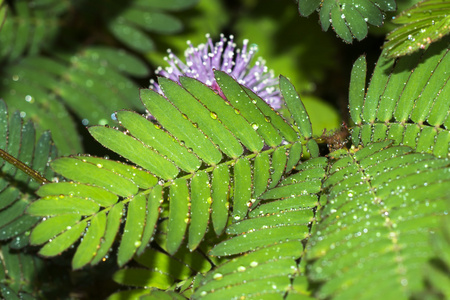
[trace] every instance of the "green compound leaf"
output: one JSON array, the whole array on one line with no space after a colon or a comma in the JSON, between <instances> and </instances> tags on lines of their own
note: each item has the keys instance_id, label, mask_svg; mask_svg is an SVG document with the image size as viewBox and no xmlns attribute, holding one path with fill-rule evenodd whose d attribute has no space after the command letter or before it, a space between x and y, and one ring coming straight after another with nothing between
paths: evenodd
<instances>
[{"instance_id":1,"label":"green compound leaf","mask_svg":"<svg viewBox=\"0 0 450 300\"><path fill-rule=\"evenodd\" d=\"M308 16L315 11L319 12L321 26L324 31L328 30L331 24L338 36L348 43L352 42L355 37L359 41L367 37L368 27L367 23L372 25L379 26L383 25L384 12L396 10L396 4L395 0L379 0L375 1L363 0L345 0L341 1L327 0L297 0L298 4L298 10L302 16Z\"/></svg>"},{"instance_id":2,"label":"green compound leaf","mask_svg":"<svg viewBox=\"0 0 450 300\"><path fill-rule=\"evenodd\" d=\"M148 72L143 63L136 57L122 50L111 49L103 47L90 47L71 55L64 53L56 53L50 57L32 56L22 59L19 64L6 65L3 69L5 79L0 84L0 88L6 102L14 109L26 112L26 117L36 121L38 131L51 130L55 142L64 154L72 154L81 152L81 147L75 125L68 111L68 107L82 120L83 125L92 124L116 124L111 116L114 111L125 108L130 108L138 110L143 108L137 97L138 86L128 76L145 76ZM59 128L65 128L64 132Z\"/></svg>"},{"instance_id":3,"label":"green compound leaf","mask_svg":"<svg viewBox=\"0 0 450 300\"><path fill-rule=\"evenodd\" d=\"M209 117L216 123L220 123L215 125L218 129L224 126L248 149L253 152L260 151L264 144L262 139L255 131L251 124L240 115L238 110L236 110L225 102L221 101L221 97L204 84L194 79L186 77L182 77L180 81L185 89L189 92L201 103L209 110ZM231 139L230 144L235 141Z\"/></svg>"},{"instance_id":4,"label":"green compound leaf","mask_svg":"<svg viewBox=\"0 0 450 300\"><path fill-rule=\"evenodd\" d=\"M126 135L114 129L100 126L89 127L89 132L102 144L114 151L119 152L122 156L152 172L156 175L165 179L169 179L175 177L178 173L177 167L172 163L136 139L131 136Z\"/></svg>"},{"instance_id":5,"label":"green compound leaf","mask_svg":"<svg viewBox=\"0 0 450 300\"><path fill-rule=\"evenodd\" d=\"M217 298L230 299L244 295L249 298L260 299L281 299L285 292L291 288L291 283L289 278L300 274L295 260L302 256L303 248L300 241L286 241L286 242L274 244L253 252L237 257L222 264L213 270L209 272L201 279L192 296L192 299L219 299Z\"/></svg>"},{"instance_id":6,"label":"green compound leaf","mask_svg":"<svg viewBox=\"0 0 450 300\"><path fill-rule=\"evenodd\" d=\"M59 25L58 20L61 14L65 13L69 7L69 2L62 2L55 0L38 0L32 4L26 1L22 1L15 3L13 9L9 10L7 19L0 18L0 28L2 28L0 36L0 43L2 46L0 50L0 57L5 58L12 61L25 54L30 55L35 55L42 49L48 48L48 47L58 34ZM7 6L0 2L0 16L5 15Z\"/></svg>"},{"instance_id":7,"label":"green compound leaf","mask_svg":"<svg viewBox=\"0 0 450 300\"><path fill-rule=\"evenodd\" d=\"M77 251L72 262L73 268L80 268L89 263L96 264L106 255L113 243L119 228L124 202L116 202L121 197L130 197L125 199L129 204L125 229L119 249L118 261L121 266L129 261L138 250L143 251L141 245L146 246L152 236L159 211L161 188L157 186L147 199L143 194L134 195L138 192L138 188L150 188L157 183L156 177L135 167L121 163L88 156L60 158L52 162L52 167L65 176L78 182L62 182L45 185L37 191L41 198L28 208L28 214L40 216L53 216L37 226L31 235L33 244L40 244L48 242L53 238L63 240L66 244L75 242L79 237L78 233L84 223L83 231L87 221L91 223L80 245L91 250L90 252ZM60 253L64 248L50 247L41 254L50 256ZM91 175L79 174L75 170L81 170ZM50 210L44 211L46 207L50 204ZM81 216L86 217L79 223ZM84 242L87 237L89 242Z\"/></svg>"},{"instance_id":8,"label":"green compound leaf","mask_svg":"<svg viewBox=\"0 0 450 300\"><path fill-rule=\"evenodd\" d=\"M317 194L320 190L327 165L327 161L319 158L309 160L304 163L299 164L296 168L299 172L288 177L280 183L280 187L271 188L259 198L264 200L258 204L249 214L247 219L235 223L227 227L227 233L234 236L229 239L217 245L211 250L210 254L216 256L221 256L232 255L255 250L267 246L287 241L302 240L308 237L309 231L309 225L314 219L314 214L312 208L316 206L318 202L318 198ZM289 192L278 192L284 188L289 188Z\"/></svg>"},{"instance_id":9,"label":"green compound leaf","mask_svg":"<svg viewBox=\"0 0 450 300\"><path fill-rule=\"evenodd\" d=\"M185 148L174 140L172 136L165 131L161 129L161 126L155 125L150 122L143 116L133 112L127 111L117 111L117 116L123 126L135 137L143 143L150 146L159 153L164 156L170 156L175 163L183 170L187 172L192 172L197 170L200 166L200 160ZM158 172L167 172L166 168L153 168L155 173ZM176 176L173 174L168 174L164 177L170 178ZM166 163L162 157L160 158L157 156L161 162L161 164ZM174 173L178 173L178 169L173 171Z\"/></svg>"},{"instance_id":10,"label":"green compound leaf","mask_svg":"<svg viewBox=\"0 0 450 300\"><path fill-rule=\"evenodd\" d=\"M251 120L250 124L264 140L267 145L272 147L280 144L281 138L277 130L272 125L269 119L266 118L252 101L252 99L247 95L242 87L230 76L224 72L215 70L215 76L217 81L228 102L234 107L235 113L240 114L247 120Z\"/></svg>"},{"instance_id":11,"label":"green compound leaf","mask_svg":"<svg viewBox=\"0 0 450 300\"><path fill-rule=\"evenodd\" d=\"M102 187L111 192L124 197L136 194L138 190L138 185L133 181L106 168L104 168L102 164L94 164L83 160L82 157L65 157L54 160L51 165L54 170L59 173L70 179L84 183L92 184L99 187Z\"/></svg>"},{"instance_id":12,"label":"green compound leaf","mask_svg":"<svg viewBox=\"0 0 450 300\"><path fill-rule=\"evenodd\" d=\"M88 264L96 264L105 259L115 240L119 240L117 262L122 267L136 255L142 255L155 235L155 227L162 248L170 255L178 255L185 239L189 250L193 251L202 246L210 221L215 234L220 235L231 222L236 225L226 233L236 235L240 245L234 249L235 253L245 252L286 240L302 240L308 236L308 224L314 220L310 204L317 205L318 200L307 197L319 193L324 172L308 170L303 178L294 172L307 169L301 161L304 142L298 140L297 131L286 120L255 94L239 85L226 73L216 71L216 76L224 95L224 99L196 79L181 77L181 85L164 78L158 79L164 95L145 89L141 89L141 100L152 116L147 117L125 110L115 113L122 128L95 126L89 128L90 133L102 144L138 166L131 165L91 156L74 156L58 158L51 163L52 168L69 181L44 185L37 193L41 198L28 208L29 215L48 217L32 231L33 244L44 244L40 254L48 256L59 254L83 236L72 261L72 267L78 269ZM255 208L280 198L286 201L286 207L292 204L293 199L305 199L305 203L291 207L292 211L272 212L272 217L254 216L256 224L244 222ZM244 230L239 228L259 227L254 232L255 240L243 238ZM306 143L312 157L318 154L317 143L311 139ZM262 228L259 224L267 220L271 228ZM319 165L324 169L327 160L317 159ZM304 107L296 97L294 108ZM283 226L276 224L276 218L286 221ZM309 119L301 124L310 127ZM298 94L287 93L288 98ZM286 81L292 91L296 90Z\"/></svg>"},{"instance_id":13,"label":"green compound leaf","mask_svg":"<svg viewBox=\"0 0 450 300\"><path fill-rule=\"evenodd\" d=\"M37 198L33 192L38 188L40 184L13 165L0 159L0 241L10 242L8 247L17 248L22 248L28 244L29 236L29 231L40 219L30 216L25 213L26 207ZM48 166L48 161L56 156L56 148L53 146L50 135L47 131L37 139L35 128L31 122L24 123L22 118L18 112L9 115L5 102L0 99L0 149L35 170L39 177L50 178L54 175ZM30 189L23 189L22 186L26 186Z\"/></svg>"},{"instance_id":14,"label":"green compound leaf","mask_svg":"<svg viewBox=\"0 0 450 300\"><path fill-rule=\"evenodd\" d=\"M211 136L212 141L216 144L229 156L235 158L239 156L243 153L243 148L237 139L226 128L222 126L211 117L211 112L207 109L199 102L194 100L193 96L187 91L175 87L176 83L167 79L161 78L160 81L162 89L169 100L173 103L189 117L192 122L209 136ZM189 82L189 79L187 78L181 82ZM185 98L190 97L190 101Z\"/></svg>"},{"instance_id":15,"label":"green compound leaf","mask_svg":"<svg viewBox=\"0 0 450 300\"><path fill-rule=\"evenodd\" d=\"M163 127L174 135L178 137L179 142L191 151L195 153L197 156L211 165L215 165L221 160L222 156L220 152L209 138L202 133L195 125L172 104L165 98L154 91L150 90L141 90L141 99L149 111L151 111L153 116L160 122ZM191 101L195 101L193 97Z\"/></svg>"},{"instance_id":16,"label":"green compound leaf","mask_svg":"<svg viewBox=\"0 0 450 300\"><path fill-rule=\"evenodd\" d=\"M434 0L426 0L419 3L407 10L403 12L392 20L394 24L402 25L387 35L387 41L383 46L387 51L385 54L390 57L397 57L410 54L420 49L426 49L432 43L441 39L450 32L450 4L448 1Z\"/></svg>"},{"instance_id":17,"label":"green compound leaf","mask_svg":"<svg viewBox=\"0 0 450 300\"><path fill-rule=\"evenodd\" d=\"M148 65L140 59L118 46L114 39L121 40L127 49L136 50L144 54L155 49L155 43L148 33L165 35L179 33L183 28L182 22L170 12L184 10L194 6L197 1L169 1L162 4L134 0L123 2L96 1L88 6L69 1L47 0L37 0L32 2L26 1L2 3L0 10L0 26L3 30L0 36L0 56L2 63L2 80L0 84L0 93L13 110L19 110L35 123L39 134L47 130L52 131L55 143L63 154L73 154L82 152L82 145L75 121L81 120L84 126L89 124L116 125L112 113L124 108L143 111L143 107L136 96L138 88L134 78L148 76ZM8 7L8 18L3 19ZM67 37L73 41L68 43ZM57 129L64 128L64 132Z\"/></svg>"},{"instance_id":18,"label":"green compound leaf","mask_svg":"<svg viewBox=\"0 0 450 300\"><path fill-rule=\"evenodd\" d=\"M3 299L37 299L45 293L60 293L64 291L65 279L60 276L55 276L57 272L62 270L55 269L50 271L50 264L46 261L33 254L20 251L16 251L12 249L7 245L3 244L0 248L0 297ZM55 284L51 285L45 284L51 281Z\"/></svg>"},{"instance_id":19,"label":"green compound leaf","mask_svg":"<svg viewBox=\"0 0 450 300\"><path fill-rule=\"evenodd\" d=\"M356 152L343 155L330 166L327 179L322 186L327 190L326 203L319 213L319 220L308 243L306 254L308 278L319 285L316 296L320 298L334 297L338 299L372 299L379 296L380 289L385 291L384 298L404 298L423 288L422 271L423 266L432 256L433 252L428 241L428 233L436 230L440 220L439 216L445 214L446 204L449 199L446 191L450 180L448 159L439 159L429 154L414 153L410 148L403 146L389 147L389 141L370 145ZM376 288L372 282L377 282Z\"/></svg>"},{"instance_id":20,"label":"green compound leaf","mask_svg":"<svg viewBox=\"0 0 450 300\"><path fill-rule=\"evenodd\" d=\"M450 91L448 70L450 66L450 57L448 53L449 38L446 38L431 45L427 50L394 60L381 55L377 64L365 97L362 90L365 85L365 67L364 58L358 59L353 68L350 90L350 109L352 120L358 125L353 129L352 140L355 145L367 145L374 142L390 139L396 144L408 145L419 152L428 152L440 157L446 157L449 152L450 133L449 129L450 121L448 112L450 107Z\"/></svg>"}]
</instances>

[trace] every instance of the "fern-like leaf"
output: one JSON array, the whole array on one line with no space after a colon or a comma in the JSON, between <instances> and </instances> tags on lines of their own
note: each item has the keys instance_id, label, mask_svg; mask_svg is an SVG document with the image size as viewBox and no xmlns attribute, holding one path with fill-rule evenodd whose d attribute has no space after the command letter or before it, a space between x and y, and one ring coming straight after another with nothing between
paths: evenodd
<instances>
[{"instance_id":1,"label":"fern-like leaf","mask_svg":"<svg viewBox=\"0 0 450 300\"><path fill-rule=\"evenodd\" d=\"M180 31L182 27L181 21L165 12L188 8L195 4L196 0L183 2L169 1L162 5L152 1L138 1L120 2L96 1L94 6L81 5L68 1L40 0L31 2L22 0L11 3L12 8L0 34L0 59L2 63L1 73L4 79L0 85L0 93L12 109L26 112L26 118L33 119L39 133L49 129L53 134L53 138L61 153L70 154L82 152L82 147L75 124L69 112L74 112L84 125L91 124L117 124L111 118L112 113L119 109L127 108L139 111L144 109L137 97L138 85L129 77L140 77L148 75L147 65L143 61L123 50L111 48L110 34L96 31L110 28L114 35L130 48L145 52L153 50L153 42L146 32L170 34ZM65 40L66 35L75 36L83 41L71 42L71 45L91 45L82 47L69 47ZM109 41L102 40L106 35ZM65 129L63 134L60 128ZM77 24L72 24L75 19Z\"/></svg>"},{"instance_id":2,"label":"fern-like leaf","mask_svg":"<svg viewBox=\"0 0 450 300\"><path fill-rule=\"evenodd\" d=\"M9 162L1 159L0 173L0 296L4 299L31 299L36 296L41 295L49 290L43 291L42 281L38 277L44 266L42 260L30 254L19 252L29 244L30 229L38 222L39 218L33 217L25 213L27 206L38 197L33 193L41 183L29 178L30 173L38 180L52 177L53 173L48 167L48 161L56 156L56 150L51 141L50 135L47 131L36 140L36 133L31 122L24 122L19 112L9 115L5 102L0 99L0 148L2 152L1 156ZM16 167L24 163L27 174ZM22 162L17 162L17 157Z\"/></svg>"},{"instance_id":3,"label":"fern-like leaf","mask_svg":"<svg viewBox=\"0 0 450 300\"><path fill-rule=\"evenodd\" d=\"M127 131L122 132L117 129L99 126L90 127L90 133L101 143L143 169L90 156L68 157L55 160L52 164L53 170L74 181L44 185L37 193L43 198L29 206L28 212L35 216L52 216L37 226L31 235L32 244L46 244L40 251L41 255L52 256L63 251L77 241L87 228L86 235L77 250L72 264L76 268L100 261L111 246L118 230L123 208L127 206L125 226L118 252L118 264L122 265L129 261L135 253L142 253L152 237L160 211L160 204L169 199L168 212L163 213L168 218L167 253L175 254L189 229L188 247L192 250L196 249L207 231L210 208L214 232L221 234L231 214L234 223L245 218L249 210L261 200L298 196L298 189L317 192L320 188L320 179L309 183L287 183L277 191L276 186L298 163L301 157L302 143L297 134L303 126L310 126L306 113L297 111L299 98L291 84L284 79L283 91L289 99L287 105L300 127L295 129L261 99L235 82L229 75L216 70L216 79L227 100L225 100L199 81L186 77L181 78L182 86L162 77L159 82L165 96L150 90L141 90L141 100L157 122L153 123L144 117L128 111L117 112L118 120ZM312 150L318 148L308 134L302 134L302 138Z\"/></svg>"},{"instance_id":4,"label":"fern-like leaf","mask_svg":"<svg viewBox=\"0 0 450 300\"><path fill-rule=\"evenodd\" d=\"M283 179L275 188L268 190L258 198L262 201L248 215L246 219L228 226L226 233L232 237L220 243L211 250L210 254L216 256L242 255L224 263L205 275L196 288L192 298L196 299L200 298L205 299L230 298L244 296L258 298L284 296L288 290L294 289L290 278L296 277L305 279L296 261L303 255L303 243L309 235L310 227L314 221L315 209L319 204L319 194L327 165L327 159L322 157L308 160L296 166L296 173ZM304 287L303 292L307 293Z\"/></svg>"},{"instance_id":5,"label":"fern-like leaf","mask_svg":"<svg viewBox=\"0 0 450 300\"><path fill-rule=\"evenodd\" d=\"M419 3L407 10L403 12L393 20L393 24L403 25L397 28L387 35L387 41L382 47L387 49L386 55L390 57L396 57L410 54L420 49L425 49L432 43L441 39L450 32L450 4L448 1L434 0L427 0Z\"/></svg>"},{"instance_id":6,"label":"fern-like leaf","mask_svg":"<svg viewBox=\"0 0 450 300\"><path fill-rule=\"evenodd\" d=\"M282 299L283 295L290 289L291 283L290 278L294 277L299 272L296 260L301 257L303 250L301 242L297 241L285 241L282 243L275 243L261 249L228 261L214 270L214 272L210 272L201 280L191 299L227 299L238 298L243 296L256 299Z\"/></svg>"},{"instance_id":7,"label":"fern-like leaf","mask_svg":"<svg viewBox=\"0 0 450 300\"><path fill-rule=\"evenodd\" d=\"M404 146L388 147L391 143L387 141L368 146L356 152L343 155L333 163L328 171L328 177L323 186L327 193L327 202L319 212L319 220L313 231L306 254L308 278L320 286L317 295L320 299L332 296L338 299L372 299L378 296L381 289L385 297L391 299L407 298L423 287L422 274L423 266L432 256L433 252L428 241L428 233L437 229L440 220L439 216L444 214L449 197L447 191L450 179L449 172L450 163L448 159L439 159L432 155L412 152L411 148Z\"/></svg>"},{"instance_id":8,"label":"fern-like leaf","mask_svg":"<svg viewBox=\"0 0 450 300\"><path fill-rule=\"evenodd\" d=\"M194 281L194 276L204 273L210 270L212 266L212 261L217 264L217 260L208 260L198 251L191 252L186 248L182 248L173 256L167 254L167 242L166 238L168 231L169 222L167 219L158 225L159 237L156 241L161 250L157 250L150 248L146 249L144 253L134 258L138 265L119 270L113 275L113 279L118 283L137 288L130 291L124 291L116 293L110 296L110 299L116 299L129 293L146 295L150 295L157 289L166 290L166 293L170 294L170 290L177 290L179 293L179 297L190 297L192 293L192 285Z\"/></svg>"},{"instance_id":9,"label":"fern-like leaf","mask_svg":"<svg viewBox=\"0 0 450 300\"><path fill-rule=\"evenodd\" d=\"M227 233L235 236L230 239L219 244L211 251L212 255L219 256L234 255L281 242L287 240L303 240L308 236L310 223L313 221L314 215L312 208L318 205L318 194L321 188L321 183L325 173L324 169L327 165L326 158L315 158L301 164L296 167L297 173L285 178L273 188L268 190L258 197L262 201L256 209L251 211L247 219L228 226ZM276 154L273 154L272 160L276 159ZM272 201L266 201L272 199Z\"/></svg>"},{"instance_id":10,"label":"fern-like leaf","mask_svg":"<svg viewBox=\"0 0 450 300\"><path fill-rule=\"evenodd\" d=\"M38 295L37 290L39 287L39 281L38 274L43 266L41 259L28 254L18 252L14 253L7 245L2 245L0 249L0 296L3 299L33 299L32 295Z\"/></svg>"},{"instance_id":11,"label":"fern-like leaf","mask_svg":"<svg viewBox=\"0 0 450 300\"><path fill-rule=\"evenodd\" d=\"M350 88L350 111L352 119L356 124L352 136L353 144L358 145L366 145L370 143L390 139L396 144L403 144L411 147L420 152L428 152L440 157L445 157L449 154L450 136L449 128L450 124L450 89L449 80L450 56L448 52L449 39L447 38L432 45L424 52L418 52L410 56L393 60L381 55L374 72L367 93L364 98L365 82L365 62L362 57L354 64Z\"/></svg>"},{"instance_id":12,"label":"fern-like leaf","mask_svg":"<svg viewBox=\"0 0 450 300\"><path fill-rule=\"evenodd\" d=\"M12 108L27 112L27 116L36 122L41 130L51 129L55 142L64 154L82 151L75 126L64 104L71 108L83 121L85 125L90 123L99 124L115 124L110 115L113 111L124 107L143 109L137 98L137 85L126 76L142 76L147 74L147 70L137 58L123 51L119 51L103 47L93 47L85 49L73 56L62 53L58 54L59 58L47 58L36 56L24 58L19 64L7 66L2 70L7 79L2 82L0 88L5 96L5 100ZM58 129L65 128L65 133Z\"/></svg>"},{"instance_id":13,"label":"fern-like leaf","mask_svg":"<svg viewBox=\"0 0 450 300\"><path fill-rule=\"evenodd\" d=\"M324 31L328 30L331 24L338 36L348 43L351 43L354 38L361 40L365 38L368 32L367 23L377 26L382 26L384 17L383 13L386 11L394 11L396 8L396 2L393 0L381 0L377 1L361 0L344 1L326 0L297 0L299 12L303 16L308 16L316 10L319 12L321 26Z\"/></svg>"},{"instance_id":14,"label":"fern-like leaf","mask_svg":"<svg viewBox=\"0 0 450 300\"><path fill-rule=\"evenodd\" d=\"M21 248L28 244L29 229L39 221L39 218L33 217L25 213L26 207L37 198L33 192L38 188L40 183L33 180L25 173L17 169L16 165L6 163L2 158L0 170L0 241L10 241L10 247L15 248ZM9 117L5 102L0 100L0 149L24 163L31 168L40 173L45 177L50 178L53 173L47 166L49 160L56 156L56 149L52 144L49 132L44 133L36 142L36 135L34 127L31 122L24 123L18 111Z\"/></svg>"},{"instance_id":15,"label":"fern-like leaf","mask_svg":"<svg viewBox=\"0 0 450 300\"><path fill-rule=\"evenodd\" d=\"M13 61L26 53L29 55L37 54L43 48L47 48L56 36L59 28L58 19L69 7L69 1L48 0L38 0L33 2L21 0L12 2L13 8L9 10L8 16L5 21L0 36L0 43L2 46L0 50L0 57ZM5 5L2 5L2 10L5 11Z\"/></svg>"},{"instance_id":16,"label":"fern-like leaf","mask_svg":"<svg viewBox=\"0 0 450 300\"><path fill-rule=\"evenodd\" d=\"M64 272L67 272L67 268L60 266L56 266L52 263L41 258L32 253L25 251L19 251L14 249L2 242L0 249L0 297L5 300L14 299L27 299L25 300L54 298L54 294L63 295L68 294L68 287L70 284L67 277L60 275Z\"/></svg>"}]
</instances>

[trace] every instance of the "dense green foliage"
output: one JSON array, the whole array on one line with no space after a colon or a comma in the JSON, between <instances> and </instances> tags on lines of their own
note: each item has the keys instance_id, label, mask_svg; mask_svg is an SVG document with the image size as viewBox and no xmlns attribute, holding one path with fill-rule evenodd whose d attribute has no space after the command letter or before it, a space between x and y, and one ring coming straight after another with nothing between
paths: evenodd
<instances>
[{"instance_id":1,"label":"dense green foliage","mask_svg":"<svg viewBox=\"0 0 450 300\"><path fill-rule=\"evenodd\" d=\"M0 296L5 299L271 299L380 299L411 299L450 299L450 192L450 108L449 1L335 1L302 0L278 3L274 1L144 0L117 1L21 0L0 2ZM163 95L146 87L167 46L182 54L187 39L200 44L208 31L215 39L223 29L258 44L258 50L279 75L278 85L284 104L278 111L224 71L213 70L220 94L198 80L182 75L178 83L163 77L156 78ZM367 58L347 44L365 39ZM313 13L317 9L323 31L332 26L338 37L321 32ZM394 11L397 6L405 10L390 22L384 12ZM387 37L381 53L377 47L380 33ZM372 76L367 75L371 60L377 60ZM341 62L336 62L339 53L348 53ZM375 33L367 24L381 27ZM340 119L348 124L338 129ZM402 25L388 33L393 24ZM335 108L343 104L342 114Z\"/></svg>"}]
</instances>

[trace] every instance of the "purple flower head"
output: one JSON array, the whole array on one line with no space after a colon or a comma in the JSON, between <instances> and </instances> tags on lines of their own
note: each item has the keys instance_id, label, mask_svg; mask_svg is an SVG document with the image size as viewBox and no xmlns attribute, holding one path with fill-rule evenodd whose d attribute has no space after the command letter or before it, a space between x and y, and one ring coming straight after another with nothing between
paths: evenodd
<instances>
[{"instance_id":1,"label":"purple flower head","mask_svg":"<svg viewBox=\"0 0 450 300\"><path fill-rule=\"evenodd\" d=\"M265 61L260 58L251 66L252 60L257 51L257 45L248 46L248 40L244 40L242 49L236 49L236 45L233 41L234 37L231 35L228 41L222 34L220 40L214 45L208 33L206 36L207 40L206 44L201 44L195 48L189 40L187 43L189 47L185 52L186 63L182 61L168 49L168 57L164 57L170 66L163 69L160 67L156 70L156 74L170 79L179 83L179 76L187 76L198 80L209 86L223 97L223 93L215 80L213 70L220 70L225 72L232 76L236 81L250 89L275 109L279 109L281 105L281 96L278 87L278 79L274 77L273 71L268 69L265 65ZM161 94L163 94L158 84L152 81L150 88Z\"/></svg>"}]
</instances>

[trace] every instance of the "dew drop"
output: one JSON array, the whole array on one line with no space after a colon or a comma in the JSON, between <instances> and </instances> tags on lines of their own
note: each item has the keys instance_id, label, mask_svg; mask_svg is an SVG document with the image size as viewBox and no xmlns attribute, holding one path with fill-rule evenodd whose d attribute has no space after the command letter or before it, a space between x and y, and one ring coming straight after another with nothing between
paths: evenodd
<instances>
[{"instance_id":1,"label":"dew drop","mask_svg":"<svg viewBox=\"0 0 450 300\"><path fill-rule=\"evenodd\" d=\"M29 95L26 95L25 97L25 101L31 103L35 102L34 101L33 97Z\"/></svg>"}]
</instances>

